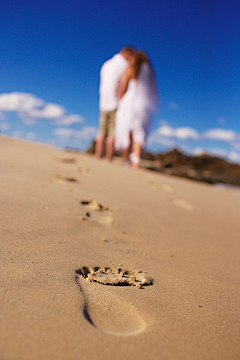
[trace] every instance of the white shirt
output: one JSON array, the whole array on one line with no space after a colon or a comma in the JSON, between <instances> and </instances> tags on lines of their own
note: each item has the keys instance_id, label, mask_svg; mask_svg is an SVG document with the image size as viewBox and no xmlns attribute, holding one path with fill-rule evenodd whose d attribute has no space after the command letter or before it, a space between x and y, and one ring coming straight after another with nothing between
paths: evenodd
<instances>
[{"instance_id":1,"label":"white shirt","mask_svg":"<svg viewBox=\"0 0 240 360\"><path fill-rule=\"evenodd\" d=\"M120 54L116 54L110 59L105 62L102 66L100 72L100 87L99 91L100 97L100 105L99 103L100 110L107 111L111 111L117 109L118 104L119 100L119 89L120 81L124 72L129 65L126 59Z\"/></svg>"}]
</instances>

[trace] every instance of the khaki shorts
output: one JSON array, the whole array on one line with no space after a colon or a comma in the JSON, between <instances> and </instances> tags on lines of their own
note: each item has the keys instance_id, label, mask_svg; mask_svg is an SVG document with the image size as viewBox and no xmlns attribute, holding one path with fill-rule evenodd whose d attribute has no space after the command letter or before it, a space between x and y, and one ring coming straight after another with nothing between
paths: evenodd
<instances>
[{"instance_id":1,"label":"khaki shorts","mask_svg":"<svg viewBox=\"0 0 240 360\"><path fill-rule=\"evenodd\" d=\"M114 137L115 126L115 122L116 110L112 110L114 111L103 111L101 112L100 125L100 134L107 137Z\"/></svg>"}]
</instances>

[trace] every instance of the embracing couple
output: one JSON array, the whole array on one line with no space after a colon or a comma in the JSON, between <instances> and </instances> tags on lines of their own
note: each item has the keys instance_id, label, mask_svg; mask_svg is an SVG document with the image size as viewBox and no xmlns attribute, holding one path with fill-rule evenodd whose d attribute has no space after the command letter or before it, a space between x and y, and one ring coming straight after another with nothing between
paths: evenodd
<instances>
[{"instance_id":1,"label":"embracing couple","mask_svg":"<svg viewBox=\"0 0 240 360\"><path fill-rule=\"evenodd\" d=\"M158 97L155 79L154 72L147 55L141 51L136 51L130 47L125 47L117 54L103 64L100 73L100 109L101 113L100 122L100 129L96 139L96 155L99 159L102 155L105 140L106 138L106 154L108 161L112 160L114 149L121 150L126 162L136 169L140 166L141 155L145 145L152 118L158 107Z\"/></svg>"}]
</instances>

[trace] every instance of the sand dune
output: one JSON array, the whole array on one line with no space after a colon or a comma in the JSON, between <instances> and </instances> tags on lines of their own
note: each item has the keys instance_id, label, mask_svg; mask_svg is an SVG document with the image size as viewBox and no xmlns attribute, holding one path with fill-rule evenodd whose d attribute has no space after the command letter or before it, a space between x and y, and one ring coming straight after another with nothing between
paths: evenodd
<instances>
[{"instance_id":1,"label":"sand dune","mask_svg":"<svg viewBox=\"0 0 240 360\"><path fill-rule=\"evenodd\" d=\"M203 360L236 360L240 358L239 261L240 247L239 234L240 192L153 173L144 170L134 171L123 166L118 162L109 165L105 160L99 161L89 156L11 139L0 136L1 239L0 360L66 360L124 359Z\"/></svg>"}]
</instances>

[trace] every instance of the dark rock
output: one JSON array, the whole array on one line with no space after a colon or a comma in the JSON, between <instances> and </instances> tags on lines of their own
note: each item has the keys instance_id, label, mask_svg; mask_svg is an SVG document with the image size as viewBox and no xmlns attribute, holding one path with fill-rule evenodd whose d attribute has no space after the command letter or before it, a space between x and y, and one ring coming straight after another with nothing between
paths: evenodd
<instances>
[{"instance_id":1,"label":"dark rock","mask_svg":"<svg viewBox=\"0 0 240 360\"><path fill-rule=\"evenodd\" d=\"M95 142L96 144L95 140L94 140L91 145L87 148L86 153L89 154L94 154L95 152Z\"/></svg>"},{"instance_id":2,"label":"dark rock","mask_svg":"<svg viewBox=\"0 0 240 360\"><path fill-rule=\"evenodd\" d=\"M174 149L164 154L163 155L161 163L162 168L163 167L170 167L182 165L183 166L190 165L190 161L191 162L189 157L183 154L178 150L176 149Z\"/></svg>"},{"instance_id":3,"label":"dark rock","mask_svg":"<svg viewBox=\"0 0 240 360\"><path fill-rule=\"evenodd\" d=\"M148 160L152 161L155 160L155 156L151 153L147 151L147 152L144 153L142 158L144 159L142 160Z\"/></svg>"},{"instance_id":4,"label":"dark rock","mask_svg":"<svg viewBox=\"0 0 240 360\"><path fill-rule=\"evenodd\" d=\"M240 186L240 165L230 163L223 159L205 154L198 156L193 156L193 157L182 154L178 149L174 149L162 155L163 156L161 162L160 171L165 172L172 175L179 176L195 180L200 181L211 183L220 183L229 184L237 186Z\"/></svg>"},{"instance_id":5,"label":"dark rock","mask_svg":"<svg viewBox=\"0 0 240 360\"><path fill-rule=\"evenodd\" d=\"M198 181L206 182L212 184L217 183L230 184L228 185L240 186L240 165L230 163L223 159L213 156L207 154L203 154L199 156L189 156L181 152L177 149L173 149L165 153L152 154L150 151L146 151L143 156L143 167L151 170L169 174L169 175L178 176ZM95 140L86 151L89 154L94 154L95 150ZM116 152L114 156L120 156L121 152Z\"/></svg>"}]
</instances>

